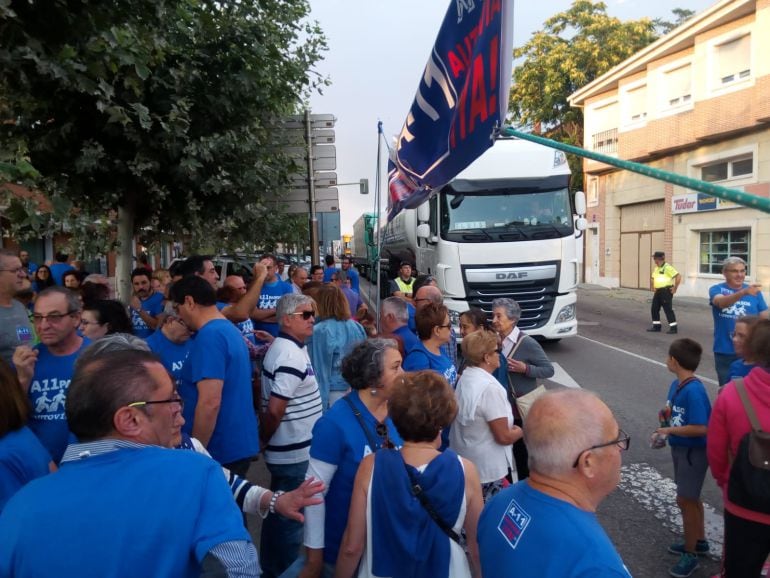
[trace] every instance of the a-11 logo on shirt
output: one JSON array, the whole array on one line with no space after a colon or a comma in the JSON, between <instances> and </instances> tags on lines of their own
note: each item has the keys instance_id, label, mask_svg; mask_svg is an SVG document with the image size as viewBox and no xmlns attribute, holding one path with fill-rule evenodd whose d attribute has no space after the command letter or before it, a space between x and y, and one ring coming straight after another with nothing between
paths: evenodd
<instances>
[{"instance_id":1,"label":"a-11 logo on shirt","mask_svg":"<svg viewBox=\"0 0 770 578\"><path fill-rule=\"evenodd\" d=\"M24 344L28 343L32 341L32 332L28 327L20 325L16 327L16 332L17 340L20 344Z\"/></svg>"},{"instance_id":2,"label":"a-11 logo on shirt","mask_svg":"<svg viewBox=\"0 0 770 578\"><path fill-rule=\"evenodd\" d=\"M524 532L530 523L531 516L523 510L519 504L514 500L512 500L500 522L498 529L502 533L509 543L511 547L515 549Z\"/></svg>"}]
</instances>

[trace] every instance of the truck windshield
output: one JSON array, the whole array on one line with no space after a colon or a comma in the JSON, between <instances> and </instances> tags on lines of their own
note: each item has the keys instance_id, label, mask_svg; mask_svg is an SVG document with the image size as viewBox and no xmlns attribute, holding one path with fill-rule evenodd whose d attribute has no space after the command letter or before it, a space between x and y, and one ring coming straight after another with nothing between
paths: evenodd
<instances>
[{"instance_id":1,"label":"truck windshield","mask_svg":"<svg viewBox=\"0 0 770 578\"><path fill-rule=\"evenodd\" d=\"M460 242L520 241L565 237L573 234L572 212L567 188L549 191L526 192L518 191L514 193L503 190L485 191L475 192L471 194L452 191L441 192L440 222L441 235L445 240Z\"/></svg>"}]
</instances>

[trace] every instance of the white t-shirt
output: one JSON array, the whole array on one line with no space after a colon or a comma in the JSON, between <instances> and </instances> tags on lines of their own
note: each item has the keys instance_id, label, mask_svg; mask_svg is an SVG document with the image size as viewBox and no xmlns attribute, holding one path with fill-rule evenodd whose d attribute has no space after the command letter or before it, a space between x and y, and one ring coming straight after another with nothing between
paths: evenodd
<instances>
[{"instance_id":1,"label":"white t-shirt","mask_svg":"<svg viewBox=\"0 0 770 578\"><path fill-rule=\"evenodd\" d=\"M463 372L457 384L455 394L458 404L458 414L450 429L450 447L461 456L473 462L478 470L481 483L497 481L505 476L512 465L512 446L498 444L494 438L488 422L505 417L509 428L513 425L512 410L504 389L490 373L478 367L468 367Z\"/></svg>"},{"instance_id":2,"label":"white t-shirt","mask_svg":"<svg viewBox=\"0 0 770 578\"><path fill-rule=\"evenodd\" d=\"M270 396L276 396L287 401L287 405L283 418L264 451L266 462L276 464L293 464L308 460L313 426L322 414L321 398L315 376L306 347L302 344L284 334L280 334L272 343L264 359L262 374L263 407L267 406Z\"/></svg>"}]
</instances>

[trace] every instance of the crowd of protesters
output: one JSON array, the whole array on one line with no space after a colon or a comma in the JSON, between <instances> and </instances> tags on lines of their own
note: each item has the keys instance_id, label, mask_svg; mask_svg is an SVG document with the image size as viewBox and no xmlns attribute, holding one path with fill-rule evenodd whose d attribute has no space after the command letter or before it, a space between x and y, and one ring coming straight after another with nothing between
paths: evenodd
<instances>
[{"instance_id":1,"label":"crowd of protesters","mask_svg":"<svg viewBox=\"0 0 770 578\"><path fill-rule=\"evenodd\" d=\"M580 390L540 391L539 381L555 373L541 345L516 326L523 312L514 299L494 299L490 317L473 309L460 316L461 353L441 291L430 276L413 277L412 265L404 262L376 321L360 294L359 277L349 258L309 270L265 254L254 265L249 278L230 276L221 281L210 256L192 256L165 271L142 263L131 274L132 291L125 303L115 300L107 278L83 273L60 254L50 266L30 264L28 253L0 252L0 576L206 576L327 577L630 576L594 512L620 480L621 453L631 442L608 407L595 394ZM668 549L679 557L670 575L687 577L698 567L697 556L708 553L700 492L708 466L725 494L725 577L758 576L770 550L770 510L729 492L732 463L753 424L741 401L747 393L762 424L770 417L770 320L747 317L734 319L729 377L713 408L695 373L702 353L700 345L686 338L673 341L665 364L674 375L654 440L670 444L685 538ZM269 489L248 482L250 465L262 458L271 476ZM246 514L264 517L259 554L244 526ZM730 307L734 301L715 295L714 307ZM40 539L56 535L40 556Z\"/></svg>"}]
</instances>

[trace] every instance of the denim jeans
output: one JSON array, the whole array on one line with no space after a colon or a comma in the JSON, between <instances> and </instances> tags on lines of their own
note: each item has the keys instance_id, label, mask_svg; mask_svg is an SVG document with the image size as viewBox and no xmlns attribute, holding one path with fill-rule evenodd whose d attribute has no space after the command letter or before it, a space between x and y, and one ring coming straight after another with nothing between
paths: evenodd
<instances>
[{"instance_id":1,"label":"denim jeans","mask_svg":"<svg viewBox=\"0 0 770 578\"><path fill-rule=\"evenodd\" d=\"M731 364L738 359L738 356L734 354L723 354L714 352L715 366L718 378L718 382L720 387L724 385L730 381L729 369Z\"/></svg>"},{"instance_id":2,"label":"denim jeans","mask_svg":"<svg viewBox=\"0 0 770 578\"><path fill-rule=\"evenodd\" d=\"M271 514L263 521L260 544L260 556L264 578L277 578L295 561L299 554L303 539L303 527L302 523ZM267 463L267 467L271 474L270 490L275 491L279 490L288 491L296 489L304 480L308 465L308 461L303 461L295 464L275 464Z\"/></svg>"}]
</instances>

